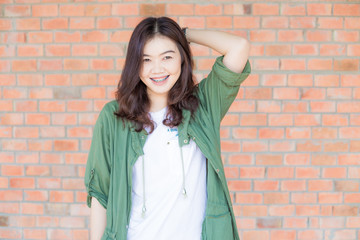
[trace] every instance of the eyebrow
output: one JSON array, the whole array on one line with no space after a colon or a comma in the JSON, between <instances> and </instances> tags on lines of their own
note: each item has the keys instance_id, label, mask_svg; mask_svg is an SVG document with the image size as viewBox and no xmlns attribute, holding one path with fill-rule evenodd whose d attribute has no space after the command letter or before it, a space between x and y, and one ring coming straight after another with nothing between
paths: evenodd
<instances>
[{"instance_id":1,"label":"eyebrow","mask_svg":"<svg viewBox=\"0 0 360 240\"><path fill-rule=\"evenodd\" d=\"M163 55L169 53L175 53L175 51L171 50L167 50L169 51L166 51L160 54L161 55ZM146 57L151 56L147 54L143 54L144 58L146 55Z\"/></svg>"}]
</instances>

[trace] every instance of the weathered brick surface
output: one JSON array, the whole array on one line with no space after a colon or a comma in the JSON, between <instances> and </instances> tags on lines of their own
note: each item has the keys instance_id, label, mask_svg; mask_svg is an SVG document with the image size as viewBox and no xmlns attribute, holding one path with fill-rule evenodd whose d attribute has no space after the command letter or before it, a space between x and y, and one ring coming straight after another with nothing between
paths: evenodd
<instances>
[{"instance_id":1,"label":"weathered brick surface","mask_svg":"<svg viewBox=\"0 0 360 240\"><path fill-rule=\"evenodd\" d=\"M83 179L93 128L99 112L106 102L113 98L124 61L127 44L134 26L144 17L167 15L178 21L183 26L200 29L221 29L236 33L249 39L252 44L250 56L252 74L243 85L229 112L222 121L221 133L224 164L239 229L242 240L321 240L325 239L360 240L360 43L360 5L358 1L282 1L228 0L174 2L170 1L74 1L34 1L2 0L0 7L0 239L89 239L89 210L85 204L86 198ZM195 75L200 79L208 73L217 54L205 47L191 43L196 65Z\"/></svg>"}]
</instances>

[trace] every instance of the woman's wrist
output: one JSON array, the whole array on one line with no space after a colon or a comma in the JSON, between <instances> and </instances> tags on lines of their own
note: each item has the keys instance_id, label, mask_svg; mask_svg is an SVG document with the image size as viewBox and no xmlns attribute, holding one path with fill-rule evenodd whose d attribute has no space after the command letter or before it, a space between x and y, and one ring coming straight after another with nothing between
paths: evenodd
<instances>
[{"instance_id":1,"label":"woman's wrist","mask_svg":"<svg viewBox=\"0 0 360 240\"><path fill-rule=\"evenodd\" d=\"M182 27L182 31L189 44L190 44L190 41L188 37L188 27L184 27L183 29Z\"/></svg>"}]
</instances>

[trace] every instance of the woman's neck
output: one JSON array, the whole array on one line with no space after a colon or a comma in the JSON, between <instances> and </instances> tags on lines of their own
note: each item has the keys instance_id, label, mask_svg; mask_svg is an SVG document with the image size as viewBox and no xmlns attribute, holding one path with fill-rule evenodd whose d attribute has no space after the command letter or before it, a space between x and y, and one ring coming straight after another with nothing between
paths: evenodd
<instances>
[{"instance_id":1,"label":"woman's neck","mask_svg":"<svg viewBox=\"0 0 360 240\"><path fill-rule=\"evenodd\" d=\"M152 112L156 112L166 107L167 105L167 98L161 97L153 97L151 98L150 96L150 110L148 111Z\"/></svg>"}]
</instances>

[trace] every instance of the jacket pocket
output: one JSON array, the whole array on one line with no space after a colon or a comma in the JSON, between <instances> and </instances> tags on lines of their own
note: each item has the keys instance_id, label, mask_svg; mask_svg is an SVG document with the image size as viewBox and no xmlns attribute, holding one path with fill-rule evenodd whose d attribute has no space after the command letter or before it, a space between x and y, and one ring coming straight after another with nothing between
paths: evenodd
<instances>
[{"instance_id":1,"label":"jacket pocket","mask_svg":"<svg viewBox=\"0 0 360 240\"><path fill-rule=\"evenodd\" d=\"M233 230L231 214L227 205L218 204L214 203L209 203L208 201L207 212L205 219L206 228L206 240L233 240L235 239Z\"/></svg>"}]
</instances>

